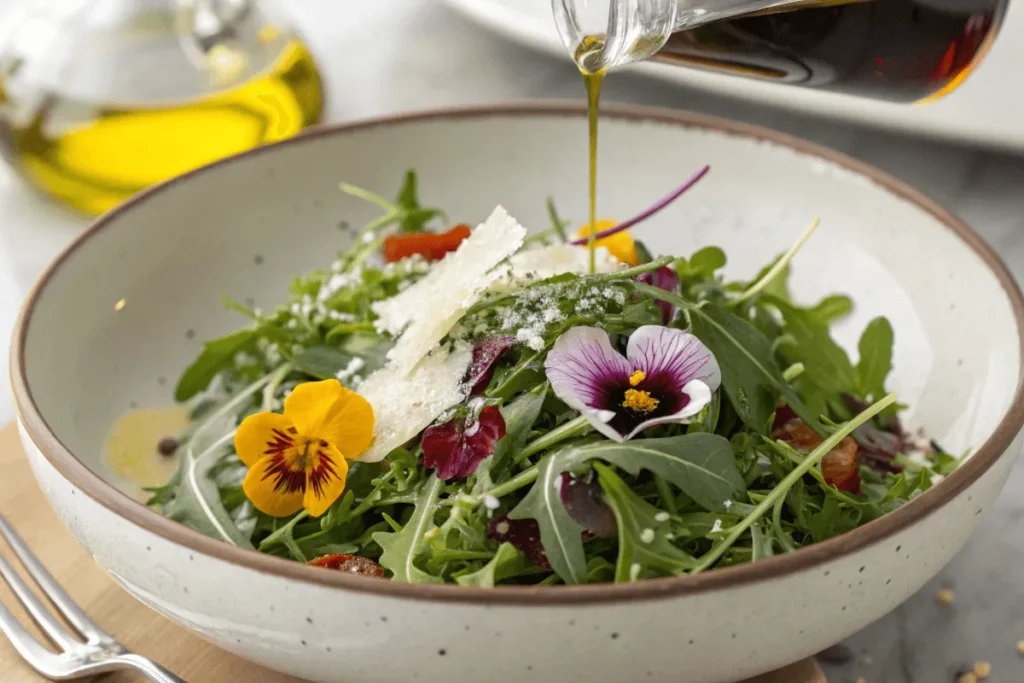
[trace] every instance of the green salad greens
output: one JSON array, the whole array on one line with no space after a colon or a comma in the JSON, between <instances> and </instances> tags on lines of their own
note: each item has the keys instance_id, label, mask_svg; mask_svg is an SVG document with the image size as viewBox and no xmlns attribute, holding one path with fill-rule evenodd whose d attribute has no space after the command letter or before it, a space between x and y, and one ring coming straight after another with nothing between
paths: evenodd
<instances>
[{"instance_id":1,"label":"green salad greens","mask_svg":"<svg viewBox=\"0 0 1024 683\"><path fill-rule=\"evenodd\" d=\"M618 582L691 574L786 553L854 529L904 504L957 467L957 458L901 427L896 399L883 388L892 366L894 330L885 318L872 319L860 338L856 365L830 335L830 326L853 310L850 298L834 294L809 307L795 303L788 286L789 265L803 239L749 281L725 280L726 254L712 246L687 256L654 257L624 229L603 230L595 273L549 200L550 227L531 236L500 208L475 230L449 224L443 211L419 205L415 173L409 172L395 202L350 185L342 189L380 207L381 216L357 232L330 267L296 277L286 302L268 313L229 300L226 305L250 320L239 331L208 342L177 384L176 399L189 404L193 424L179 439L180 469L169 483L151 491L150 506L202 533L244 548L329 568L406 582L474 585Z\"/></svg>"}]
</instances>

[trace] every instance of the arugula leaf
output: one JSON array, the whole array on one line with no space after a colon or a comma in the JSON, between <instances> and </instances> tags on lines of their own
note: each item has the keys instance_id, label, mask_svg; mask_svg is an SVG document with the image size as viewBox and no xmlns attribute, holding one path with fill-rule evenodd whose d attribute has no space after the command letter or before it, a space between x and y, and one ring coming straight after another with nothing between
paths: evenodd
<instances>
[{"instance_id":1,"label":"arugula leaf","mask_svg":"<svg viewBox=\"0 0 1024 683\"><path fill-rule=\"evenodd\" d=\"M314 346L305 349L297 354L293 362L297 369L307 374L322 380L335 379L339 373L347 367L354 357L351 355L334 348L325 346Z\"/></svg>"},{"instance_id":2,"label":"arugula leaf","mask_svg":"<svg viewBox=\"0 0 1024 683\"><path fill-rule=\"evenodd\" d=\"M835 497L826 496L820 512L809 514L807 520L807 528L814 541L819 542L857 528L860 518L859 510L843 507Z\"/></svg>"},{"instance_id":3,"label":"arugula leaf","mask_svg":"<svg viewBox=\"0 0 1024 683\"><path fill-rule=\"evenodd\" d=\"M847 412L838 399L843 393L855 393L856 379L853 367L845 351L832 339L827 326L821 323L805 309L801 309L775 297L765 295L764 300L781 312L785 322L782 330L790 342L779 345L779 351L788 363L802 362L805 370L799 381L805 401L820 412L826 412L826 408L831 408L844 417Z\"/></svg>"},{"instance_id":4,"label":"arugula leaf","mask_svg":"<svg viewBox=\"0 0 1024 683\"><path fill-rule=\"evenodd\" d=\"M509 514L510 519L535 519L540 529L541 541L546 556L554 571L568 584L578 584L586 581L587 567L581 536L583 529L569 514L560 498L560 478L565 470L558 456L563 450L543 458L537 467L538 475L536 481L525 497Z\"/></svg>"},{"instance_id":5,"label":"arugula leaf","mask_svg":"<svg viewBox=\"0 0 1024 683\"><path fill-rule=\"evenodd\" d=\"M764 434L776 407L776 398L780 395L802 420L820 434L825 433L815 413L809 409L785 381L772 356L771 345L767 338L749 323L733 314L721 305L709 304L699 308L679 297L676 303L685 303L690 310L694 333L714 354L722 370L722 381L725 392L739 417L750 430Z\"/></svg>"},{"instance_id":6,"label":"arugula leaf","mask_svg":"<svg viewBox=\"0 0 1024 683\"><path fill-rule=\"evenodd\" d=\"M670 539L672 535L670 520L658 521L661 511L644 501L620 478L609 468L599 463L594 463L604 495L604 499L614 513L618 527L619 549L615 575L615 582L629 582L648 577L652 573L659 575L682 575L696 565L694 558L674 545Z\"/></svg>"},{"instance_id":7,"label":"arugula leaf","mask_svg":"<svg viewBox=\"0 0 1024 683\"><path fill-rule=\"evenodd\" d=\"M829 326L834 322L847 316L853 309L853 305L852 301L849 297L842 295L830 295L825 297L809 310L809 313L819 321L823 326Z\"/></svg>"},{"instance_id":8,"label":"arugula leaf","mask_svg":"<svg viewBox=\"0 0 1024 683\"><path fill-rule=\"evenodd\" d=\"M435 208L422 208L419 203L417 189L417 179L416 172L410 169L406 173L405 179L395 202L400 217L399 226L399 231L405 233L422 231L426 223L438 216L444 216L444 212Z\"/></svg>"},{"instance_id":9,"label":"arugula leaf","mask_svg":"<svg viewBox=\"0 0 1024 683\"><path fill-rule=\"evenodd\" d=\"M699 250L692 255L689 260L689 265L691 272L700 274L709 277L713 276L716 271L722 268L726 265L727 261L726 255L721 248L714 246L708 246Z\"/></svg>"},{"instance_id":10,"label":"arugula leaf","mask_svg":"<svg viewBox=\"0 0 1024 683\"><path fill-rule=\"evenodd\" d=\"M400 532L377 532L372 534L372 539L384 550L378 562L383 567L392 572L392 580L410 583L443 583L443 578L425 572L415 565L415 561L423 552L426 533L435 528L434 516L443 482L435 477L428 477L417 495L414 512Z\"/></svg>"},{"instance_id":11,"label":"arugula leaf","mask_svg":"<svg viewBox=\"0 0 1024 683\"><path fill-rule=\"evenodd\" d=\"M259 335L257 329L246 329L205 343L202 353L184 372L175 390L175 401L184 402L206 389L217 374L226 369L232 367L237 354L253 350Z\"/></svg>"},{"instance_id":12,"label":"arugula leaf","mask_svg":"<svg viewBox=\"0 0 1024 683\"><path fill-rule=\"evenodd\" d=\"M725 266L727 259L723 250L714 246L708 246L697 251L688 259L680 257L675 260L672 265L682 281L691 283L701 280L714 278L715 271Z\"/></svg>"},{"instance_id":13,"label":"arugula leaf","mask_svg":"<svg viewBox=\"0 0 1024 683\"><path fill-rule=\"evenodd\" d=\"M814 376L816 384L828 389L831 396L851 391L856 383L853 367L845 351L832 339L827 326L821 323L805 309L801 309L775 297L765 297L769 302L780 310L785 322L783 331L795 339L795 348L782 346L788 361L791 357L793 362L802 362L806 368L805 376Z\"/></svg>"},{"instance_id":14,"label":"arugula leaf","mask_svg":"<svg viewBox=\"0 0 1024 683\"><path fill-rule=\"evenodd\" d=\"M547 393L546 385L540 393L526 392L510 404L503 406L501 411L506 427L506 435L496 443L492 460L492 468L500 467L508 457L514 457L516 453L522 449L534 424L540 415Z\"/></svg>"},{"instance_id":15,"label":"arugula leaf","mask_svg":"<svg viewBox=\"0 0 1024 683\"><path fill-rule=\"evenodd\" d=\"M167 517L206 535L242 548L254 549L249 537L240 531L231 515L224 506L217 483L210 477L210 471L216 466L218 455L224 452L223 447L211 449L197 459L192 457L190 452L183 455L179 471L174 478L175 485L173 498L163 503L161 511Z\"/></svg>"},{"instance_id":16,"label":"arugula leaf","mask_svg":"<svg viewBox=\"0 0 1024 683\"><path fill-rule=\"evenodd\" d=\"M869 323L860 338L858 346L860 357L856 370L856 385L861 396L869 400L875 400L885 395L884 382L892 367L894 335L891 325L885 317L877 317Z\"/></svg>"},{"instance_id":17,"label":"arugula leaf","mask_svg":"<svg viewBox=\"0 0 1024 683\"><path fill-rule=\"evenodd\" d=\"M718 435L703 433L691 433L672 437L637 439L625 442L603 441L583 446L571 447L559 452L558 457L563 472L591 460L598 459L617 465L635 477L644 468L673 483L705 510L725 511L724 502L745 490L745 484L738 470L730 441Z\"/></svg>"},{"instance_id":18,"label":"arugula leaf","mask_svg":"<svg viewBox=\"0 0 1024 683\"><path fill-rule=\"evenodd\" d=\"M456 578L457 583L464 586L493 587L502 580L520 574L531 567L530 563L523 554L508 542L501 544L493 558L478 571L463 575Z\"/></svg>"}]
</instances>

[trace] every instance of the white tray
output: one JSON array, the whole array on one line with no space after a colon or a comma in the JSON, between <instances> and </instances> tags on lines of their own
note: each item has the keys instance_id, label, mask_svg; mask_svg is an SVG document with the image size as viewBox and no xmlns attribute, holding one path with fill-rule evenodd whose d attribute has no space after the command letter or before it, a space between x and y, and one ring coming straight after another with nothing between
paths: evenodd
<instances>
[{"instance_id":1,"label":"white tray","mask_svg":"<svg viewBox=\"0 0 1024 683\"><path fill-rule=\"evenodd\" d=\"M695 69L649 63L637 65L632 69L669 81L755 102L790 108L831 118L841 118L917 134L924 134L951 140L1017 151L1024 151L1024 46L1024 0L1011 1L1009 13L991 53L964 85L940 101L926 105L900 105L716 74ZM549 0L444 0L448 5L497 32L536 49L565 57L565 52L554 28Z\"/></svg>"}]
</instances>

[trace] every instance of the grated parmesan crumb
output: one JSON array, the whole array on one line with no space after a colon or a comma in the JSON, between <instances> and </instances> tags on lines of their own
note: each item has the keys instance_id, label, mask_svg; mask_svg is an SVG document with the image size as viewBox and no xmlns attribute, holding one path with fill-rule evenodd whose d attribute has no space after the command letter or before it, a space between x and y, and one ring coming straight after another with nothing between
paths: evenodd
<instances>
[{"instance_id":1,"label":"grated parmesan crumb","mask_svg":"<svg viewBox=\"0 0 1024 683\"><path fill-rule=\"evenodd\" d=\"M365 360L358 357L353 357L345 368L339 371L336 376L339 381L343 383L353 378L365 365Z\"/></svg>"},{"instance_id":2,"label":"grated parmesan crumb","mask_svg":"<svg viewBox=\"0 0 1024 683\"><path fill-rule=\"evenodd\" d=\"M726 511L730 510L734 502L730 499L728 499L723 502L723 506Z\"/></svg>"},{"instance_id":3,"label":"grated parmesan crumb","mask_svg":"<svg viewBox=\"0 0 1024 683\"><path fill-rule=\"evenodd\" d=\"M499 499L492 495L488 494L483 497L483 504L485 508L492 511L497 509L500 505Z\"/></svg>"},{"instance_id":4,"label":"grated parmesan crumb","mask_svg":"<svg viewBox=\"0 0 1024 683\"><path fill-rule=\"evenodd\" d=\"M668 512L662 511L657 513L654 517L655 520L659 522L665 522L669 520L670 516Z\"/></svg>"},{"instance_id":5,"label":"grated parmesan crumb","mask_svg":"<svg viewBox=\"0 0 1024 683\"><path fill-rule=\"evenodd\" d=\"M640 539L643 543L648 544L652 543L655 539L655 533L653 529L650 528L646 528L641 532Z\"/></svg>"},{"instance_id":6,"label":"grated parmesan crumb","mask_svg":"<svg viewBox=\"0 0 1024 683\"><path fill-rule=\"evenodd\" d=\"M722 530L722 520L716 518L714 523L711 529L711 534Z\"/></svg>"},{"instance_id":7,"label":"grated parmesan crumb","mask_svg":"<svg viewBox=\"0 0 1024 683\"><path fill-rule=\"evenodd\" d=\"M630 581L636 581L640 578L640 574L642 570L641 564L637 563L633 563L630 567L629 573Z\"/></svg>"}]
</instances>

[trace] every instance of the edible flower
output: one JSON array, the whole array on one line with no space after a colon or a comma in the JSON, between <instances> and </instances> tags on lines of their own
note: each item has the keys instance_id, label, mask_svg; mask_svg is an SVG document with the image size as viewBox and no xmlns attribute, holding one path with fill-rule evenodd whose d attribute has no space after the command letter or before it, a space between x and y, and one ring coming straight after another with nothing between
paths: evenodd
<instances>
[{"instance_id":1,"label":"edible flower","mask_svg":"<svg viewBox=\"0 0 1024 683\"><path fill-rule=\"evenodd\" d=\"M343 492L348 472L347 459L356 459L369 447L373 438L374 414L372 407L363 397L345 388L336 379L299 384L284 401L284 413L263 412L248 416L241 424L234 438L236 453L249 470L243 481L243 490L256 509L273 517L288 517L303 508L313 517L321 516Z\"/></svg>"},{"instance_id":2,"label":"edible flower","mask_svg":"<svg viewBox=\"0 0 1024 683\"><path fill-rule=\"evenodd\" d=\"M471 233L470 226L463 224L459 224L444 233L416 232L391 235L384 239L383 250L385 261L391 263L415 255L419 255L430 261L440 260L448 253L456 250L459 246Z\"/></svg>"},{"instance_id":3,"label":"edible flower","mask_svg":"<svg viewBox=\"0 0 1024 683\"><path fill-rule=\"evenodd\" d=\"M480 411L479 415L457 416L444 423L430 426L425 430L421 439L424 467L436 470L437 477L442 480L463 479L474 473L481 462L494 453L496 443L506 435L506 424L499 409L494 406L487 406Z\"/></svg>"},{"instance_id":4,"label":"edible flower","mask_svg":"<svg viewBox=\"0 0 1024 683\"><path fill-rule=\"evenodd\" d=\"M681 282L676 270L669 266L664 266L655 270L643 273L635 277L637 281L654 286L671 293L676 293L679 288ZM663 323L667 325L673 318L675 314L675 305L659 300L655 303L661 311Z\"/></svg>"},{"instance_id":5,"label":"edible flower","mask_svg":"<svg viewBox=\"0 0 1024 683\"><path fill-rule=\"evenodd\" d=\"M546 373L555 394L569 406L581 412L595 429L611 439L620 442L630 439L648 428L663 424L685 422L702 411L721 384L721 371L713 354L697 337L685 331L661 326L648 325L639 328L629 337L625 357L612 347L608 334L599 328L583 326L571 328L557 339L545 362Z\"/></svg>"},{"instance_id":6,"label":"edible flower","mask_svg":"<svg viewBox=\"0 0 1024 683\"><path fill-rule=\"evenodd\" d=\"M639 257L633 237L627 231L617 231L596 240L596 248L603 247L619 261L634 266L640 263ZM618 224L615 220L601 219L595 222L595 232L600 233L613 230ZM586 244L589 238L590 226L588 222L576 232L576 242Z\"/></svg>"},{"instance_id":7,"label":"edible flower","mask_svg":"<svg viewBox=\"0 0 1024 683\"><path fill-rule=\"evenodd\" d=\"M475 396L485 392L492 378L496 363L516 342L516 337L491 335L480 340L474 344L471 363L466 373L466 382L471 388L471 394Z\"/></svg>"},{"instance_id":8,"label":"edible flower","mask_svg":"<svg viewBox=\"0 0 1024 683\"><path fill-rule=\"evenodd\" d=\"M545 554L540 539L540 530L538 522L533 518L515 519L510 519L506 513L492 518L487 527L487 536L497 543L507 542L520 551L534 564L544 569L551 570L551 565Z\"/></svg>"}]
</instances>

